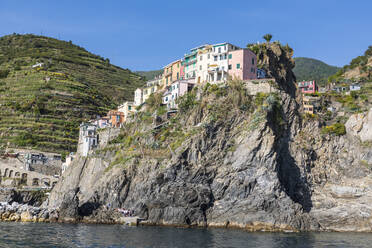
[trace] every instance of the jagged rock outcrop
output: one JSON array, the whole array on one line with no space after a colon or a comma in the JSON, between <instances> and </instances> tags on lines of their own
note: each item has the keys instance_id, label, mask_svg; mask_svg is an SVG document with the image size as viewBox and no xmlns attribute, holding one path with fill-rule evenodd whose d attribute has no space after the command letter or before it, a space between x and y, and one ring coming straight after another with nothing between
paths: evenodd
<instances>
[{"instance_id":1,"label":"jagged rock outcrop","mask_svg":"<svg viewBox=\"0 0 372 248\"><path fill-rule=\"evenodd\" d=\"M112 209L119 208L132 209L149 224L167 225L237 227L253 230L285 231L307 230L372 231L372 226L370 222L372 210L369 204L372 193L369 183L369 177L372 154L370 147L363 147L359 140L352 135L338 137L321 134L319 121L303 121L298 111L294 84L293 65L286 51L278 44L271 44L266 52L259 55L261 63L270 63L265 67L278 84L280 104L276 102L274 95L269 95L259 111L250 112L245 109L250 107L219 109L213 112L214 106L226 107L226 102L218 102L229 97L228 93L216 91L225 97L201 101L194 109L176 118L178 122L187 132L182 138L168 146L169 150L158 148L159 131L142 124L134 123L136 133L121 144L110 146L86 158L79 156L67 170L53 190L45 205L59 210L59 221L79 221L112 223L116 217ZM117 160L117 155L124 151L127 157ZM240 93L232 101L244 99L245 95ZM136 143L135 148L123 145L133 143L132 136ZM161 137L166 138L165 130ZM138 132L145 133L141 137Z\"/></svg>"}]
</instances>

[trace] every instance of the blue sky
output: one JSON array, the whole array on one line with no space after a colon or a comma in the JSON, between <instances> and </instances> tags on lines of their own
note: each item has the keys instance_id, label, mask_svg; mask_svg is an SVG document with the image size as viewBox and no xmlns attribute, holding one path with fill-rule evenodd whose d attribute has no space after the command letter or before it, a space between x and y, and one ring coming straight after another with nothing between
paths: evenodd
<instances>
[{"instance_id":1,"label":"blue sky","mask_svg":"<svg viewBox=\"0 0 372 248\"><path fill-rule=\"evenodd\" d=\"M0 8L0 36L13 33L28 33L41 34L65 40L70 40L94 53L110 59L112 63L133 70L146 70L157 69L170 62L181 57L189 49L205 43L214 43L227 41L243 47L248 43L260 41L265 33L273 33L273 40L279 40L283 43L287 43L294 48L295 56L316 58L332 65L342 66L349 63L351 59L362 54L372 43L372 18L370 12L372 8L372 0L271 0L257 1L245 0L215 1L191 0L184 1L166 0L151 1L135 0L129 1L121 0L62 0L58 1L36 0L2 0Z\"/></svg>"}]
</instances>

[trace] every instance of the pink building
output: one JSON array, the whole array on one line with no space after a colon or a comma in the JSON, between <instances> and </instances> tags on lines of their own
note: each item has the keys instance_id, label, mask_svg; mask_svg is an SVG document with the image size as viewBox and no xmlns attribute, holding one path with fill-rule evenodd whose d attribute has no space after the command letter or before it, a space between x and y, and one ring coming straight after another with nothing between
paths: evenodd
<instances>
[{"instance_id":1,"label":"pink building","mask_svg":"<svg viewBox=\"0 0 372 248\"><path fill-rule=\"evenodd\" d=\"M256 54L254 54L251 50L247 49L241 49L237 50L229 51L228 56L228 61L229 65L228 66L228 72L229 76L233 79L248 80L257 78L257 59Z\"/></svg>"},{"instance_id":2,"label":"pink building","mask_svg":"<svg viewBox=\"0 0 372 248\"><path fill-rule=\"evenodd\" d=\"M318 88L315 81L303 81L298 83L298 87L300 88L302 93L316 93L318 90Z\"/></svg>"},{"instance_id":3,"label":"pink building","mask_svg":"<svg viewBox=\"0 0 372 248\"><path fill-rule=\"evenodd\" d=\"M180 70L180 78L181 80L185 79L185 65L182 65L181 63Z\"/></svg>"}]
</instances>

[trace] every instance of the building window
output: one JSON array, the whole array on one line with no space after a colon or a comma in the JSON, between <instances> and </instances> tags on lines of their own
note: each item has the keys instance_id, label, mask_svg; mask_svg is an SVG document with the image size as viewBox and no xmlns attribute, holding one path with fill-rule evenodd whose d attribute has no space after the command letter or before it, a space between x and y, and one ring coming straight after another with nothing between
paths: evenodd
<instances>
[{"instance_id":1,"label":"building window","mask_svg":"<svg viewBox=\"0 0 372 248\"><path fill-rule=\"evenodd\" d=\"M232 54L229 54L228 57L230 59L232 59Z\"/></svg>"},{"instance_id":2,"label":"building window","mask_svg":"<svg viewBox=\"0 0 372 248\"><path fill-rule=\"evenodd\" d=\"M219 56L214 56L214 61L217 61L218 57Z\"/></svg>"},{"instance_id":3,"label":"building window","mask_svg":"<svg viewBox=\"0 0 372 248\"><path fill-rule=\"evenodd\" d=\"M236 66L237 69L240 69L240 64L239 62Z\"/></svg>"},{"instance_id":4,"label":"building window","mask_svg":"<svg viewBox=\"0 0 372 248\"><path fill-rule=\"evenodd\" d=\"M224 54L224 58L226 61L227 57L227 54Z\"/></svg>"},{"instance_id":5,"label":"building window","mask_svg":"<svg viewBox=\"0 0 372 248\"><path fill-rule=\"evenodd\" d=\"M232 65L230 65L232 64L228 65L228 69L231 70L232 69Z\"/></svg>"},{"instance_id":6,"label":"building window","mask_svg":"<svg viewBox=\"0 0 372 248\"><path fill-rule=\"evenodd\" d=\"M218 48L218 53L221 53L221 47Z\"/></svg>"},{"instance_id":7,"label":"building window","mask_svg":"<svg viewBox=\"0 0 372 248\"><path fill-rule=\"evenodd\" d=\"M252 65L254 65L254 58L252 58Z\"/></svg>"},{"instance_id":8,"label":"building window","mask_svg":"<svg viewBox=\"0 0 372 248\"><path fill-rule=\"evenodd\" d=\"M200 56L200 61L202 61L202 56Z\"/></svg>"},{"instance_id":9,"label":"building window","mask_svg":"<svg viewBox=\"0 0 372 248\"><path fill-rule=\"evenodd\" d=\"M177 72L177 81L179 78L179 72Z\"/></svg>"},{"instance_id":10,"label":"building window","mask_svg":"<svg viewBox=\"0 0 372 248\"><path fill-rule=\"evenodd\" d=\"M223 55L220 55L220 60L223 60Z\"/></svg>"},{"instance_id":11,"label":"building window","mask_svg":"<svg viewBox=\"0 0 372 248\"><path fill-rule=\"evenodd\" d=\"M202 70L202 65L200 65L200 70Z\"/></svg>"},{"instance_id":12,"label":"building window","mask_svg":"<svg viewBox=\"0 0 372 248\"><path fill-rule=\"evenodd\" d=\"M132 108L132 106L128 106L128 110L131 110Z\"/></svg>"},{"instance_id":13,"label":"building window","mask_svg":"<svg viewBox=\"0 0 372 248\"><path fill-rule=\"evenodd\" d=\"M208 54L207 58L210 59L210 54Z\"/></svg>"},{"instance_id":14,"label":"building window","mask_svg":"<svg viewBox=\"0 0 372 248\"><path fill-rule=\"evenodd\" d=\"M153 87L152 86L151 92L154 93L155 92L155 88Z\"/></svg>"}]
</instances>

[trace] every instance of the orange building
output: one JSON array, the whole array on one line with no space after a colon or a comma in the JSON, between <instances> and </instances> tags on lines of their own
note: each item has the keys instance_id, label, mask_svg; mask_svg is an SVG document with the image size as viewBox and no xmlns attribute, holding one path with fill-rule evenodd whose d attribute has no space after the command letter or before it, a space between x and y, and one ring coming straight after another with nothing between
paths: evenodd
<instances>
[{"instance_id":1,"label":"orange building","mask_svg":"<svg viewBox=\"0 0 372 248\"><path fill-rule=\"evenodd\" d=\"M124 123L125 120L124 113L119 111L113 110L112 110L108 112L109 122L110 123L112 127L116 127L117 128L121 127L122 123Z\"/></svg>"},{"instance_id":2,"label":"orange building","mask_svg":"<svg viewBox=\"0 0 372 248\"><path fill-rule=\"evenodd\" d=\"M169 64L163 68L163 83L162 87L163 89L170 85L177 80L181 79L183 66L182 68L181 64L181 60L177 60Z\"/></svg>"}]
</instances>

